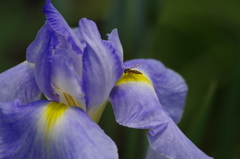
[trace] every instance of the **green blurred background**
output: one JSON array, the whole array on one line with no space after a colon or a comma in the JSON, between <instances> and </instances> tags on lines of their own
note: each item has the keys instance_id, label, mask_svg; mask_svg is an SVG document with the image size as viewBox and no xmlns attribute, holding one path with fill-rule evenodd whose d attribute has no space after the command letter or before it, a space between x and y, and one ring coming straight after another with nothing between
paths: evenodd
<instances>
[{"instance_id":1,"label":"green blurred background","mask_svg":"<svg viewBox=\"0 0 240 159\"><path fill-rule=\"evenodd\" d=\"M124 59L127 60L135 58L154 58L160 60L168 67L180 73L185 79L189 87L189 91L186 105L182 120L178 125L183 132L201 149L207 154L216 158L223 159L240 159L240 118L240 0L180 0L182 1L145 0L52 0L55 6L62 14L71 27L76 27L80 18L85 17L94 20L97 24L104 39L106 39L105 33L110 33L113 28L118 28L120 37L124 50ZM45 18L41 8L44 4L44 0L0 0L0 72L5 70L25 60L25 52L27 47L34 39L37 32L44 23ZM109 104L100 122L101 126L105 131L116 143L119 149L120 158L125 159L141 159L145 158L146 150L148 143L145 136L147 131L126 128L118 125L115 121L111 106Z\"/></svg>"}]
</instances>

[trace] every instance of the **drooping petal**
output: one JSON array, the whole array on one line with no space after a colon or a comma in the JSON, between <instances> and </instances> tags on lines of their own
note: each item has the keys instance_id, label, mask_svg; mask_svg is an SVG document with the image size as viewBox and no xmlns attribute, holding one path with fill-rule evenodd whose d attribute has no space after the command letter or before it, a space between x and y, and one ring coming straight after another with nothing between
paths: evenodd
<instances>
[{"instance_id":1,"label":"drooping petal","mask_svg":"<svg viewBox=\"0 0 240 159\"><path fill-rule=\"evenodd\" d=\"M141 71L143 71L148 75L152 82L157 95L163 108L167 111L175 123L178 123L180 120L182 115L188 88L183 78L177 73L167 68L159 61L152 59L135 59L137 60L133 60L125 62L124 65L127 68L133 67L137 64L142 64L135 69L137 69Z\"/></svg>"},{"instance_id":2,"label":"drooping petal","mask_svg":"<svg viewBox=\"0 0 240 159\"><path fill-rule=\"evenodd\" d=\"M21 102L25 104L32 101L40 99L40 91L36 83L36 81L34 75L34 66L32 66L28 63L26 61L0 74L0 89L1 87L0 96L0 102L10 102L17 98L18 98L22 101Z\"/></svg>"},{"instance_id":3,"label":"drooping petal","mask_svg":"<svg viewBox=\"0 0 240 159\"><path fill-rule=\"evenodd\" d=\"M146 155L146 159L170 159L166 156L163 156L163 155L154 150L153 150L151 146L148 146L147 154Z\"/></svg>"},{"instance_id":4,"label":"drooping petal","mask_svg":"<svg viewBox=\"0 0 240 159\"><path fill-rule=\"evenodd\" d=\"M108 35L108 39L111 43L114 48L116 49L116 53L117 53L119 57L121 62L123 63L123 50L120 40L117 29L115 29L109 34Z\"/></svg>"},{"instance_id":5,"label":"drooping petal","mask_svg":"<svg viewBox=\"0 0 240 159\"><path fill-rule=\"evenodd\" d=\"M104 159L113 159L118 158L117 149L113 141L105 134L101 128L90 119L86 113L79 108L67 106L59 103L46 101L39 101L30 103L27 105L21 105L18 100L11 103L0 103L0 136L1 140L0 145L0 158L39 159L45 158L58 159L65 159L70 158L74 159L78 158L89 159L95 158Z\"/></svg>"},{"instance_id":6,"label":"drooping petal","mask_svg":"<svg viewBox=\"0 0 240 159\"><path fill-rule=\"evenodd\" d=\"M125 74L118 82L116 86L113 89L110 95L109 99L113 107L114 112L116 120L119 124L133 128L149 129L157 126L162 125L163 127L167 125L168 120L165 116L164 111L161 106L157 96L153 89L151 81L147 77L143 75L131 75Z\"/></svg>"},{"instance_id":7,"label":"drooping petal","mask_svg":"<svg viewBox=\"0 0 240 159\"><path fill-rule=\"evenodd\" d=\"M167 157L165 158L182 159L187 159L185 158L192 159L212 159L194 145L181 131L176 125L173 120L169 119L169 123L165 129L161 130L155 128L149 131L148 134L148 138L150 145L153 150L148 153L152 153L153 156L157 154L158 153L162 156ZM156 159L155 157L151 159Z\"/></svg>"},{"instance_id":8,"label":"drooping petal","mask_svg":"<svg viewBox=\"0 0 240 159\"><path fill-rule=\"evenodd\" d=\"M153 150L157 151L155 154L159 153L163 156L170 158L185 158L192 158L194 159L209 158L199 149L181 132L177 126L162 107L154 90L152 83L150 79L145 72L141 70L141 72L126 72L118 82L111 92L109 99L113 107L115 117L118 123L122 125L134 128L146 129L150 129L148 135L148 139ZM140 68L137 70L140 71Z\"/></svg>"},{"instance_id":9,"label":"drooping petal","mask_svg":"<svg viewBox=\"0 0 240 159\"><path fill-rule=\"evenodd\" d=\"M86 44L84 51L83 58L83 87L86 95L87 109L88 114L92 117L98 112L101 107L107 100L111 90L114 86L116 82L120 77L123 71L122 68L122 64L116 51L110 42L101 40L101 38L98 30L96 24L92 21L91 21L84 18L79 21L80 35L82 37Z\"/></svg>"}]
</instances>

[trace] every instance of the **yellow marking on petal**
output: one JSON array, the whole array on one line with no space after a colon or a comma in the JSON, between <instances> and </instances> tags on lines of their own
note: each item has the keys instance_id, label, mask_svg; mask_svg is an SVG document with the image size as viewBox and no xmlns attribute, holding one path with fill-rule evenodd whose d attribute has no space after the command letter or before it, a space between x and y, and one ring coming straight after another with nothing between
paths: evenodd
<instances>
[{"instance_id":1,"label":"yellow marking on petal","mask_svg":"<svg viewBox=\"0 0 240 159\"><path fill-rule=\"evenodd\" d=\"M128 73L123 73L122 77L117 81L116 85L118 85L129 82L140 82L140 83L142 82L147 83L151 85L152 85L152 83L147 76L146 77L142 71L141 73L143 74Z\"/></svg>"},{"instance_id":2,"label":"yellow marking on petal","mask_svg":"<svg viewBox=\"0 0 240 159\"><path fill-rule=\"evenodd\" d=\"M61 128L64 123L62 122L64 122L63 118L64 114L69 107L70 106L68 106L62 103L52 102L48 104L47 104L43 110L42 114L38 122L38 131L37 135L40 135L42 139L42 143L43 147L46 147L46 152L43 150L43 153L46 153L49 159L52 153L52 146L56 146L54 145L52 145L54 139L55 140L59 133L59 128Z\"/></svg>"},{"instance_id":3,"label":"yellow marking on petal","mask_svg":"<svg viewBox=\"0 0 240 159\"><path fill-rule=\"evenodd\" d=\"M47 139L50 133L54 128L57 122L58 121L60 120L68 107L64 104L55 102L51 102L48 106L47 104L46 110L45 108L44 112L42 116L42 120L40 121L44 121L44 129L46 133Z\"/></svg>"}]
</instances>

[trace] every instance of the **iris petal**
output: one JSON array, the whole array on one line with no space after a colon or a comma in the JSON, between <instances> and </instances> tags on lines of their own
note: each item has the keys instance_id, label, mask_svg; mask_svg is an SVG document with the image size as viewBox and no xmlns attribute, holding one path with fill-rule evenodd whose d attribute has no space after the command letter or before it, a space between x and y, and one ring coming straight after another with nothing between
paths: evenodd
<instances>
[{"instance_id":1,"label":"iris petal","mask_svg":"<svg viewBox=\"0 0 240 159\"><path fill-rule=\"evenodd\" d=\"M134 128L149 129L159 125L166 126L168 120L166 120L164 111L161 106L152 86L149 83L140 81L139 77L135 79L133 77L129 76L130 79L136 80L135 82L130 80L127 82L116 85L113 89L110 95L109 99L113 107L115 117L118 123L122 125Z\"/></svg>"},{"instance_id":2,"label":"iris petal","mask_svg":"<svg viewBox=\"0 0 240 159\"><path fill-rule=\"evenodd\" d=\"M122 64L119 57L116 53L115 49L110 42L106 41L102 41L96 25L94 22L84 18L80 20L79 26L80 30L80 35L86 43L86 46L84 50L83 59L83 87L86 95L87 109L88 115L93 116L102 107L107 100L111 90L114 86L117 81L120 77L122 73Z\"/></svg>"},{"instance_id":3,"label":"iris petal","mask_svg":"<svg viewBox=\"0 0 240 159\"><path fill-rule=\"evenodd\" d=\"M67 106L59 103L46 101L38 101L30 103L27 105L21 105L18 100L11 103L0 103L0 136L1 140L0 145L0 158L19 158L26 159L34 158L38 159L43 158L59 159L74 158L79 158L90 159L94 158L107 159L113 159L118 158L117 149L113 141L102 131L100 127L91 120L86 113L79 108Z\"/></svg>"},{"instance_id":4,"label":"iris petal","mask_svg":"<svg viewBox=\"0 0 240 159\"><path fill-rule=\"evenodd\" d=\"M46 4L43 8L44 11L46 15L46 24L42 27L38 33L36 38L30 45L27 50L27 58L28 62L35 63L36 61L37 55L47 49L45 48L50 46L49 45L49 41L51 41L52 48L53 52L56 47L68 50L68 54L74 61L74 67L77 71L79 76L81 76L82 72L82 52L83 48L79 40L73 30L69 27L67 23L59 12L55 9L50 0L47 0Z\"/></svg>"},{"instance_id":5,"label":"iris petal","mask_svg":"<svg viewBox=\"0 0 240 159\"><path fill-rule=\"evenodd\" d=\"M50 99L70 105L78 106L85 110L86 110L85 103L84 94L81 88L81 79L78 74L74 67L74 60L68 55L68 51L63 49L55 48L57 49L52 49L52 38L49 42L49 47L46 47L47 50L40 52L37 57L36 64L36 76L37 82L42 92ZM72 102L67 102L71 97ZM70 98L66 98L69 96Z\"/></svg>"},{"instance_id":6,"label":"iris petal","mask_svg":"<svg viewBox=\"0 0 240 159\"><path fill-rule=\"evenodd\" d=\"M135 69L137 69L141 70L139 71L143 71L148 75L152 82L157 95L163 108L168 112L170 117L171 117L176 124L180 121L182 115L188 88L183 78L177 73L167 68L159 61L152 59L137 59L135 60L126 61L123 65L127 68L129 68L136 65L137 64L142 64Z\"/></svg>"},{"instance_id":7,"label":"iris petal","mask_svg":"<svg viewBox=\"0 0 240 159\"><path fill-rule=\"evenodd\" d=\"M152 149L157 152L147 156L155 155L158 153L168 158L192 158L196 159L205 158L210 158L206 155L191 142L179 129L173 121L169 116L168 112L163 109L159 101L152 84L144 79L149 78L140 67L136 70L142 73L138 75L133 72L125 73L127 74L123 76L128 76L129 80L123 79L127 77L121 78L117 85L113 89L110 95L110 99L109 99L112 104L116 120L119 124L133 128L150 129L148 133L148 139ZM146 78L140 77L144 76ZM120 81L123 80L123 82Z\"/></svg>"},{"instance_id":8,"label":"iris petal","mask_svg":"<svg viewBox=\"0 0 240 159\"><path fill-rule=\"evenodd\" d=\"M119 57L121 62L123 62L123 50L120 40L117 29L115 29L109 34L108 35L108 39L111 43L114 48L116 49L116 53L117 53Z\"/></svg>"},{"instance_id":9,"label":"iris petal","mask_svg":"<svg viewBox=\"0 0 240 159\"><path fill-rule=\"evenodd\" d=\"M149 131L148 135L148 139L153 150L157 151L155 152L151 152L154 153L158 153L168 158L187 159L185 158L194 159L208 159L212 158L208 156L194 145L181 131L175 124L173 120L169 119L169 122L166 128L167 129L161 130L153 129Z\"/></svg>"},{"instance_id":10,"label":"iris petal","mask_svg":"<svg viewBox=\"0 0 240 159\"><path fill-rule=\"evenodd\" d=\"M41 50L41 49L46 47L48 41L47 38L49 38L48 33L48 26L49 28L48 24L45 24L38 32L38 33L35 39L28 47L26 53L26 58L29 63L35 63L36 59L36 58L38 54Z\"/></svg>"},{"instance_id":11,"label":"iris petal","mask_svg":"<svg viewBox=\"0 0 240 159\"><path fill-rule=\"evenodd\" d=\"M71 96L70 98L77 99L74 101L73 99L73 104L67 103L64 104L78 106L85 110L86 110L84 96L84 94L81 88L81 80L73 66L73 61L67 54L66 50L57 49L54 56L52 58L52 66L51 83L54 88L55 91L58 91L57 94L62 95L65 93ZM65 97L61 97L60 101L64 101L63 100L62 98L66 98L66 94Z\"/></svg>"},{"instance_id":12,"label":"iris petal","mask_svg":"<svg viewBox=\"0 0 240 159\"><path fill-rule=\"evenodd\" d=\"M59 95L56 94L51 84L52 65L52 57L54 52L53 47L51 44L52 38L49 38L48 41L48 47L46 47L39 52L36 58L35 70L36 80L39 87L42 93L48 97L50 99L57 101L59 101Z\"/></svg>"},{"instance_id":13,"label":"iris petal","mask_svg":"<svg viewBox=\"0 0 240 159\"><path fill-rule=\"evenodd\" d=\"M151 148L151 146L148 146L147 155L146 154L146 159L170 159L168 158L170 157L164 156Z\"/></svg>"},{"instance_id":14,"label":"iris petal","mask_svg":"<svg viewBox=\"0 0 240 159\"><path fill-rule=\"evenodd\" d=\"M72 50L76 52L77 53L82 53L82 49L83 49L81 44L76 35L69 26L62 16L55 8L51 2L52 1L48 0L46 1L46 5L43 8L44 13L46 14L46 18L47 22L54 32L58 35L59 35L63 36L66 41L66 43L70 44L72 48Z\"/></svg>"},{"instance_id":15,"label":"iris petal","mask_svg":"<svg viewBox=\"0 0 240 159\"><path fill-rule=\"evenodd\" d=\"M17 98L18 98L22 101L21 102L25 104L32 101L40 99L40 91L36 83L36 82L34 74L34 66L32 66L28 63L26 61L22 63L0 74L0 89L1 87L0 96L0 102L8 102L12 101Z\"/></svg>"}]
</instances>

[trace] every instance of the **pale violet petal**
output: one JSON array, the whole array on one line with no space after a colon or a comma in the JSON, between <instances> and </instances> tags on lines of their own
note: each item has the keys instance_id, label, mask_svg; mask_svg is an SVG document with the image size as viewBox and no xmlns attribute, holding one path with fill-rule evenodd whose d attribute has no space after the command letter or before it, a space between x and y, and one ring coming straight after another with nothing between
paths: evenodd
<instances>
[{"instance_id":1,"label":"pale violet petal","mask_svg":"<svg viewBox=\"0 0 240 159\"><path fill-rule=\"evenodd\" d=\"M81 79L74 67L74 61L69 55L67 50L57 48L52 50L51 40L49 46L45 48L48 50L39 53L36 60L36 77L39 87L44 94L50 99L60 102L62 102L68 105L74 106L78 106L86 110L85 103L84 95L81 84ZM68 95L69 97L70 100L66 100Z\"/></svg>"},{"instance_id":2,"label":"pale violet petal","mask_svg":"<svg viewBox=\"0 0 240 159\"><path fill-rule=\"evenodd\" d=\"M148 146L147 154L146 155L146 159L169 159L169 157L163 155L154 150L153 150L151 146Z\"/></svg>"},{"instance_id":3,"label":"pale violet petal","mask_svg":"<svg viewBox=\"0 0 240 159\"><path fill-rule=\"evenodd\" d=\"M72 97L77 100L75 102L74 106L81 105L81 109L82 107L85 111L86 109L84 96L84 92L82 91L81 84L81 79L74 68L73 63L73 59L70 58L67 53L66 50L58 49L57 49L53 57L52 58L52 64L51 71L52 69L51 78L51 84L54 88L55 91L59 91L57 92L60 96L62 92L63 93L66 93ZM69 102L68 105L72 105ZM75 103L76 102L78 102L80 103Z\"/></svg>"},{"instance_id":4,"label":"pale violet petal","mask_svg":"<svg viewBox=\"0 0 240 159\"><path fill-rule=\"evenodd\" d=\"M152 59L138 59L134 60L126 61L124 64L125 67L128 68L135 66L137 64L142 64L137 67L132 69L138 69L139 71L143 71L148 75L152 82L157 95L163 108L168 112L173 121L177 123L180 121L183 111L187 94L188 88L183 78L177 73L167 68L159 61Z\"/></svg>"},{"instance_id":5,"label":"pale violet petal","mask_svg":"<svg viewBox=\"0 0 240 159\"><path fill-rule=\"evenodd\" d=\"M58 35L62 35L66 41L66 43L70 44L72 48L72 50L76 52L77 53L82 53L82 48L81 44L76 35L69 26L65 20L62 16L56 9L53 5L50 0L46 0L46 3L44 7L43 8L44 14L45 12L47 22L54 32Z\"/></svg>"},{"instance_id":6,"label":"pale violet petal","mask_svg":"<svg viewBox=\"0 0 240 159\"><path fill-rule=\"evenodd\" d=\"M101 129L97 124L93 122L85 112L79 108L67 106L59 103L47 101L38 101L30 103L27 105L21 105L18 100L10 103L0 103L0 147L0 158L39 159L45 158L58 159L69 159L67 158L75 159L79 158L88 159L98 158L99 159L117 159L118 157L116 145L114 143Z\"/></svg>"},{"instance_id":7,"label":"pale violet petal","mask_svg":"<svg viewBox=\"0 0 240 159\"><path fill-rule=\"evenodd\" d=\"M47 24L45 24L38 32L36 37L34 41L28 46L26 53L26 58L29 63L35 63L36 59L36 58L38 54L41 50L42 48L46 47L48 40L49 36L48 35L48 29L49 25Z\"/></svg>"},{"instance_id":8,"label":"pale violet petal","mask_svg":"<svg viewBox=\"0 0 240 159\"><path fill-rule=\"evenodd\" d=\"M193 159L210 158L206 155L199 149L181 132L177 126L169 116L169 115L162 107L155 92L150 80L147 80L148 76L142 71L141 74L131 74L127 73L123 75L111 92L109 99L113 107L114 112L116 120L119 124L129 127L133 128L146 129L151 129L148 133L148 139L152 149L156 151L156 153L147 155L150 156L155 155L158 153L162 156L169 158L176 159L178 158L183 159L184 157ZM137 71L141 71L140 67Z\"/></svg>"},{"instance_id":9,"label":"pale violet petal","mask_svg":"<svg viewBox=\"0 0 240 159\"><path fill-rule=\"evenodd\" d=\"M116 120L119 124L130 127L135 128L148 129L153 128L160 125L166 125L168 121L166 117L165 113L160 104L156 94L155 93L151 85L146 83L136 82L134 82L130 81L132 82L127 82L122 84L116 85L113 89L110 95L109 100L112 104Z\"/></svg>"},{"instance_id":10,"label":"pale violet petal","mask_svg":"<svg viewBox=\"0 0 240 159\"><path fill-rule=\"evenodd\" d=\"M212 158L208 156L193 144L181 131L176 125L172 119L169 119L169 122L166 128L161 130L155 128L150 130L148 133L148 138L150 145L153 150L147 153L152 153L151 155L155 156L159 153L163 158L178 159L210 159ZM159 159L155 157L151 159Z\"/></svg>"},{"instance_id":11,"label":"pale violet petal","mask_svg":"<svg viewBox=\"0 0 240 159\"><path fill-rule=\"evenodd\" d=\"M108 39L111 43L114 48L116 49L116 53L117 53L119 57L121 62L123 62L123 50L120 40L117 29L114 29L110 34L106 34L108 35Z\"/></svg>"},{"instance_id":12,"label":"pale violet petal","mask_svg":"<svg viewBox=\"0 0 240 159\"><path fill-rule=\"evenodd\" d=\"M77 72L79 76L82 76L82 55L83 47L77 36L74 32L69 26L65 20L62 16L56 9L53 5L50 0L46 0L46 4L43 8L43 10L46 16L46 24L48 27L48 33L52 41L51 45L53 45L52 49L59 48L67 50L70 57L73 59L74 63L74 67ZM48 37L45 39L43 39L46 44L48 41ZM37 39L41 39L37 37L34 43L38 43ZM41 37L40 32L37 36ZM44 47L49 47L47 46L41 46ZM41 49L45 50L45 48Z\"/></svg>"},{"instance_id":13,"label":"pale violet petal","mask_svg":"<svg viewBox=\"0 0 240 159\"><path fill-rule=\"evenodd\" d=\"M111 91L117 81L121 76L123 71L122 68L122 64L117 54L115 49L110 42L101 40L99 32L96 25L93 21L82 18L79 23L80 35L86 43L86 47L84 48L83 61L83 88L86 96L87 110L88 114L91 116L96 113L101 106L106 102Z\"/></svg>"},{"instance_id":14,"label":"pale violet petal","mask_svg":"<svg viewBox=\"0 0 240 159\"><path fill-rule=\"evenodd\" d=\"M21 102L25 104L30 102L36 100L40 99L40 95L41 93L36 83L35 77L34 74L34 66L29 64L26 61L0 74L0 89L1 87L0 96L0 102L10 102L17 98L18 98L22 101Z\"/></svg>"},{"instance_id":15,"label":"pale violet petal","mask_svg":"<svg viewBox=\"0 0 240 159\"><path fill-rule=\"evenodd\" d=\"M35 69L35 73L36 81L42 93L50 99L52 100L59 101L59 96L54 90L51 83L52 67L52 57L54 54L55 50L53 50L53 46L51 44L51 39L48 39L48 46L47 46L39 52L36 58Z\"/></svg>"}]
</instances>

